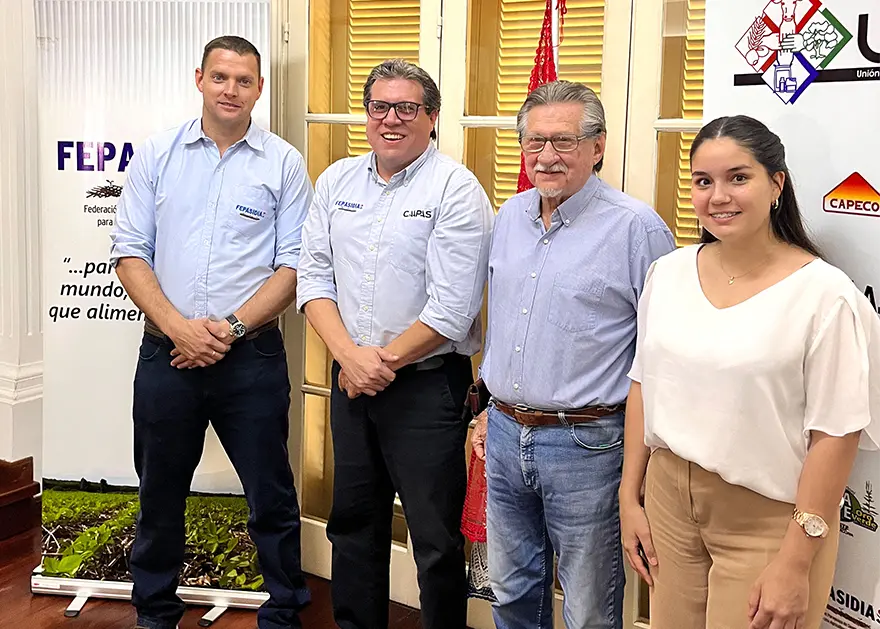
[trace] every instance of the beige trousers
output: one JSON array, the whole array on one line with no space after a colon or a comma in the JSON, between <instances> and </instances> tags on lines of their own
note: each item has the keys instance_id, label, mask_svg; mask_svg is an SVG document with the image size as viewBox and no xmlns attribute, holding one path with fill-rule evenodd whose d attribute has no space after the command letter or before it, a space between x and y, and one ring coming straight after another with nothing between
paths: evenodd
<instances>
[{"instance_id":1,"label":"beige trousers","mask_svg":"<svg viewBox=\"0 0 880 629\"><path fill-rule=\"evenodd\" d=\"M748 597L754 583L779 550L792 515L793 505L770 499L743 487L729 484L719 476L680 458L668 450L658 449L650 457L646 479L645 507L659 564L650 570L655 584L651 594L650 624L652 629L748 629ZM819 629L833 580L839 537L839 517L829 524L831 531L814 560L810 575L810 597L805 629Z\"/></svg>"}]
</instances>

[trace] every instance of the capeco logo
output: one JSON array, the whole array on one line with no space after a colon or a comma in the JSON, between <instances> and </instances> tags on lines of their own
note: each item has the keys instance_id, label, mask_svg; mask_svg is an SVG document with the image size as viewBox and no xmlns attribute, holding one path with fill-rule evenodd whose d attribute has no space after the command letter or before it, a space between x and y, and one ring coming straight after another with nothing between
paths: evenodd
<instances>
[{"instance_id":1,"label":"capeco logo","mask_svg":"<svg viewBox=\"0 0 880 629\"><path fill-rule=\"evenodd\" d=\"M857 171L848 177L824 197L823 208L825 212L851 215L880 217L880 193Z\"/></svg>"},{"instance_id":2,"label":"capeco logo","mask_svg":"<svg viewBox=\"0 0 880 629\"><path fill-rule=\"evenodd\" d=\"M829 69L833 61L852 39L854 35L818 0L770 0L761 15L755 19L736 45L737 50L752 69L753 73L736 75L733 82L737 86L767 84L785 104L793 104L813 82L841 82L871 80L880 80L880 67ZM880 64L880 52L873 51L868 42L868 13L859 16L857 43L862 56L871 64Z\"/></svg>"}]
</instances>

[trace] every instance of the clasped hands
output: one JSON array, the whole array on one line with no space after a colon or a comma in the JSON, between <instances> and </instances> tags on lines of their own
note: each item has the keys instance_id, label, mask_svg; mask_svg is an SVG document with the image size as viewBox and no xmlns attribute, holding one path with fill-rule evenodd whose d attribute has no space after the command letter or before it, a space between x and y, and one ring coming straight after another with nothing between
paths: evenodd
<instances>
[{"instance_id":1,"label":"clasped hands","mask_svg":"<svg viewBox=\"0 0 880 629\"><path fill-rule=\"evenodd\" d=\"M387 387L394 380L396 375L394 371L389 365L397 362L400 358L381 347L371 346L362 347L354 346L339 360L341 367L338 379L339 388L346 393L351 400L362 394L373 396Z\"/></svg>"},{"instance_id":2,"label":"clasped hands","mask_svg":"<svg viewBox=\"0 0 880 629\"><path fill-rule=\"evenodd\" d=\"M175 346L171 353L173 358L171 365L179 369L189 369L213 365L222 360L235 339L230 333L229 324L225 321L214 321L203 317L203 319L184 320L176 325L168 334Z\"/></svg>"}]
</instances>

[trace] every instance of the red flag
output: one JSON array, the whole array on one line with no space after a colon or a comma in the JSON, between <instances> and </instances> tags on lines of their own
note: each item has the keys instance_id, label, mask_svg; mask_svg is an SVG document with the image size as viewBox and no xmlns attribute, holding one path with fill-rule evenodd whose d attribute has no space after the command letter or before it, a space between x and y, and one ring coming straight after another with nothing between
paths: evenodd
<instances>
[{"instance_id":1,"label":"red flag","mask_svg":"<svg viewBox=\"0 0 880 629\"><path fill-rule=\"evenodd\" d=\"M552 17L554 0L546 0L545 11L535 58L535 64L532 70L528 87L528 94L539 86L557 80L557 71L554 60L552 37ZM529 189L533 187L526 174L524 160L524 155L521 154L521 164L517 188L518 193ZM566 12L565 0L557 0L560 17L560 42L563 17Z\"/></svg>"}]
</instances>

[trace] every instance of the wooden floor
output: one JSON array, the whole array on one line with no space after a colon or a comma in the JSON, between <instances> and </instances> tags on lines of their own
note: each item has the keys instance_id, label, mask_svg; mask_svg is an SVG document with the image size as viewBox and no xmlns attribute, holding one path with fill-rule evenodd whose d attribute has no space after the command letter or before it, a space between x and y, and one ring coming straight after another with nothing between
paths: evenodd
<instances>
[{"instance_id":1,"label":"wooden floor","mask_svg":"<svg viewBox=\"0 0 880 629\"><path fill-rule=\"evenodd\" d=\"M72 599L47 595L32 595L28 587L32 569L40 562L40 541L38 531L0 542L0 629L132 629L137 616L128 602L92 600L88 602L78 618L65 618L63 612ZM300 616L305 629L335 629L330 603L329 582L316 578L309 578L309 584L311 589L313 602ZM230 610L211 626L216 629L256 629L256 612ZM391 603L389 629L421 629L418 611ZM197 629L199 620L208 608L190 608L180 623L180 629Z\"/></svg>"}]
</instances>

